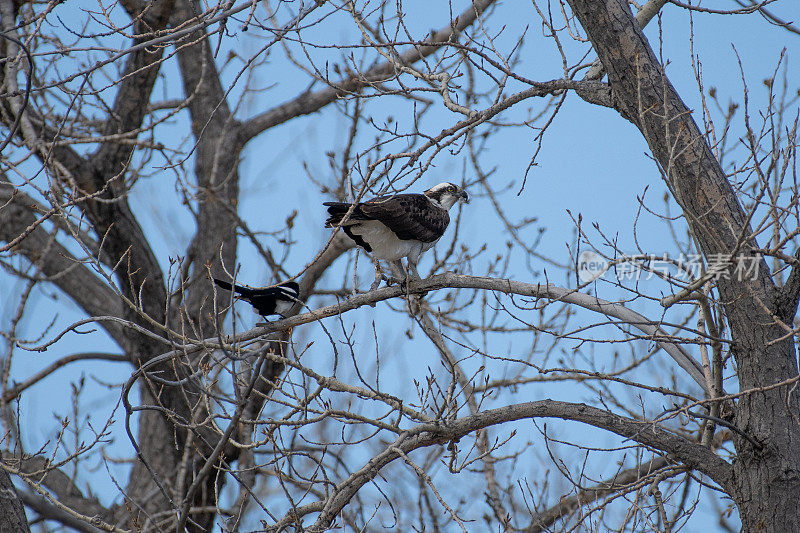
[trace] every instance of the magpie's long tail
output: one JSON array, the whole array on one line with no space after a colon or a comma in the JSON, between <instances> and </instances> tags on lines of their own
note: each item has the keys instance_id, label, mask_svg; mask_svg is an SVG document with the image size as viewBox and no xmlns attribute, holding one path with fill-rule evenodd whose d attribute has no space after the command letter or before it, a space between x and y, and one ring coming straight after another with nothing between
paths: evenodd
<instances>
[{"instance_id":1,"label":"magpie's long tail","mask_svg":"<svg viewBox=\"0 0 800 533\"><path fill-rule=\"evenodd\" d=\"M213 281L221 288L229 291L233 291L245 297L250 295L254 291L248 288L232 284L225 281L214 278L213 277Z\"/></svg>"}]
</instances>

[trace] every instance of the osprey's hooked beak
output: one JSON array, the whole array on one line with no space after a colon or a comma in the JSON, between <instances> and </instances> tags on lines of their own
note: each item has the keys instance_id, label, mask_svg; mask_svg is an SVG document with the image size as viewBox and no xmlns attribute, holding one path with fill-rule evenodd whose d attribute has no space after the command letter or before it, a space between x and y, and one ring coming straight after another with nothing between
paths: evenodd
<instances>
[{"instance_id":1,"label":"osprey's hooked beak","mask_svg":"<svg viewBox=\"0 0 800 533\"><path fill-rule=\"evenodd\" d=\"M469 200L469 196L465 189L464 191L462 188L460 195L460 199L465 203L469 203L470 199Z\"/></svg>"}]
</instances>

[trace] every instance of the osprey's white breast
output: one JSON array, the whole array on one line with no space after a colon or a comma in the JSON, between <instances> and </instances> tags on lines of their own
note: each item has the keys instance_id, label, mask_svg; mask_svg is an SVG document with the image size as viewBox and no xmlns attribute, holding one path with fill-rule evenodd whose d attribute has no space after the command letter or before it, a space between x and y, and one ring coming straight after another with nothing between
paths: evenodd
<instances>
[{"instance_id":1,"label":"osprey's white breast","mask_svg":"<svg viewBox=\"0 0 800 533\"><path fill-rule=\"evenodd\" d=\"M382 223L376 220L366 220L351 224L350 231L360 236L370 245L374 257L381 260L395 261L407 256L420 254L433 247L436 241L428 242L422 242L418 240L403 240L398 238L395 233Z\"/></svg>"}]
</instances>

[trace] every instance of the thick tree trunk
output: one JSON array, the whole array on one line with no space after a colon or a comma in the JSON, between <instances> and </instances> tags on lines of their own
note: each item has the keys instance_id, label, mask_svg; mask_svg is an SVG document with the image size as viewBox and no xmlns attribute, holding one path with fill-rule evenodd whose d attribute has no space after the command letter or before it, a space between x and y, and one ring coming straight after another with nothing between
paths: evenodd
<instances>
[{"instance_id":1,"label":"thick tree trunk","mask_svg":"<svg viewBox=\"0 0 800 533\"><path fill-rule=\"evenodd\" d=\"M29 533L29 529L27 520L23 505L15 488L8 474L4 469L0 468L0 533Z\"/></svg>"},{"instance_id":2,"label":"thick tree trunk","mask_svg":"<svg viewBox=\"0 0 800 533\"><path fill-rule=\"evenodd\" d=\"M569 0L571 7L587 33L606 70L616 109L640 129L664 173L670 191L683 212L707 259L734 256L738 259L752 260L752 251L756 246L745 213L714 155L687 108L667 78L647 40L638 28L625 0ZM797 395L785 386L766 388L796 376L798 371L796 354L792 338L778 318L784 315L783 294L772 282L766 263L759 259L759 270L747 279L719 279L718 288L733 339L732 353L736 360L740 390L753 390L738 400L735 424L763 446L759 449L744 438L736 438L735 493L731 494L739 509L744 531L799 531L800 527L800 429Z\"/></svg>"}]
</instances>

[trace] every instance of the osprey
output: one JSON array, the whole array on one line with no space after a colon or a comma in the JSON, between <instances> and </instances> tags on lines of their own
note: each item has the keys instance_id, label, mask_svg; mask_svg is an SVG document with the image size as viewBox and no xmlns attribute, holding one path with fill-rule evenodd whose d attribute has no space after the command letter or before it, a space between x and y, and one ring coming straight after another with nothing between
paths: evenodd
<instances>
[{"instance_id":1,"label":"osprey","mask_svg":"<svg viewBox=\"0 0 800 533\"><path fill-rule=\"evenodd\" d=\"M213 281L220 287L225 290L232 291L239 295L237 297L250 303L258 313L265 318L270 315L279 315L284 318L284 313L288 311L298 301L299 291L299 285L294 281L290 281L284 282L272 287L260 288L251 288L238 285L233 285L222 280L214 279Z\"/></svg>"},{"instance_id":2,"label":"osprey","mask_svg":"<svg viewBox=\"0 0 800 533\"><path fill-rule=\"evenodd\" d=\"M370 290L374 290L380 284L381 276L378 260L385 260L408 277L409 273L418 279L417 264L422 253L430 249L443 235L449 223L448 210L460 200L470 201L466 191L453 183L445 182L426 190L423 194L411 193L380 196L361 203L324 202L330 216L326 222L326 227L340 227L356 244L372 254L376 270L375 280ZM404 269L401 261L403 257L407 257L408 271Z\"/></svg>"}]
</instances>

